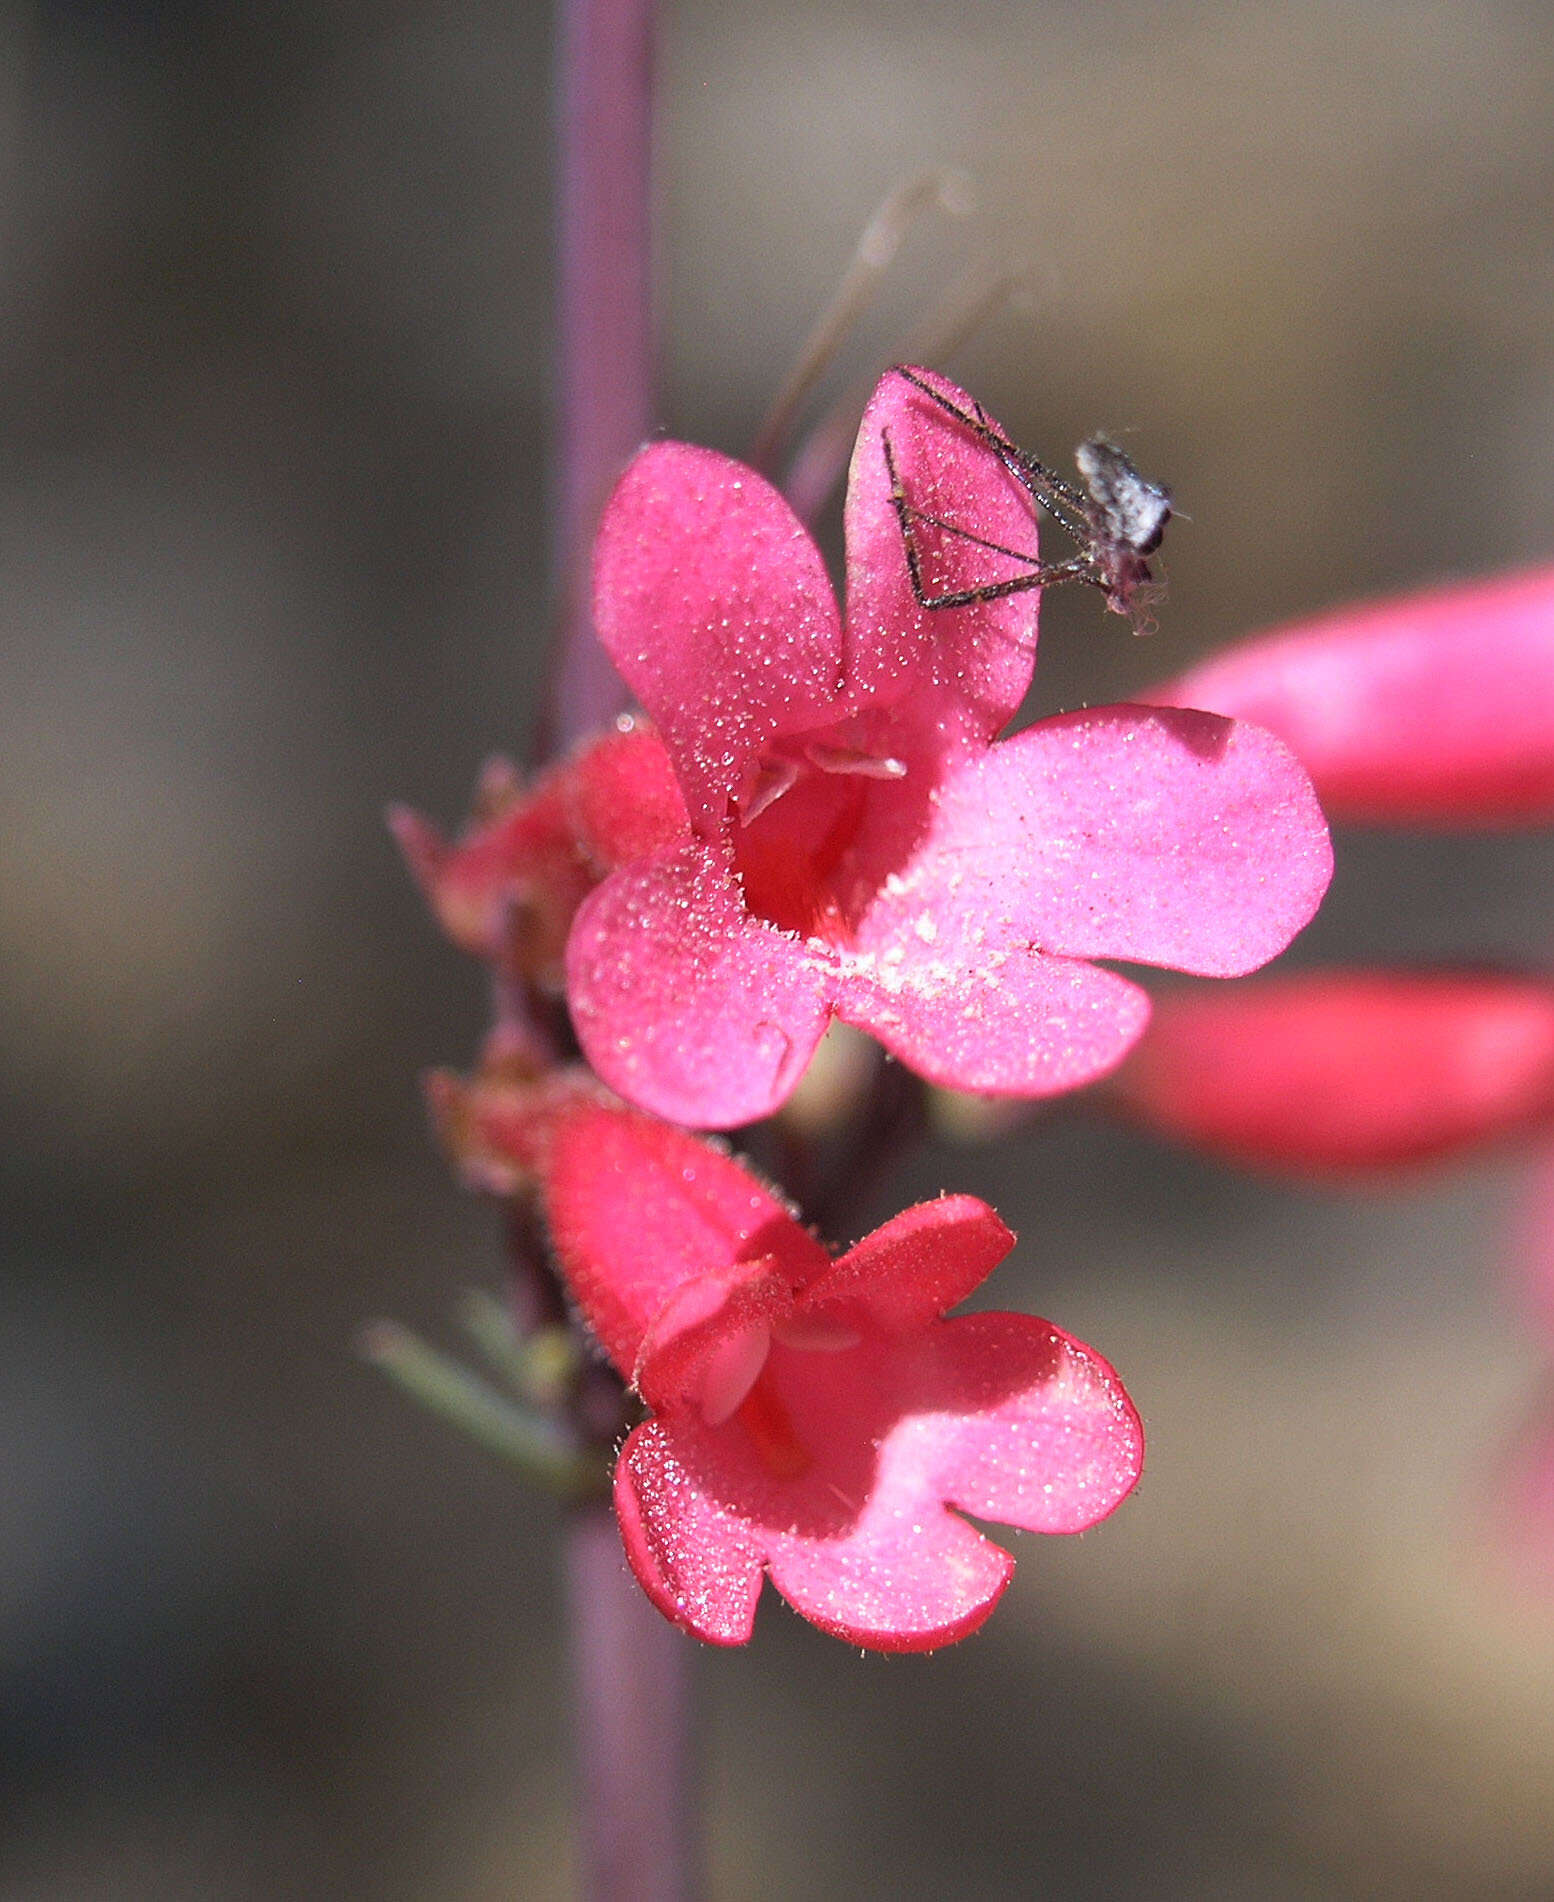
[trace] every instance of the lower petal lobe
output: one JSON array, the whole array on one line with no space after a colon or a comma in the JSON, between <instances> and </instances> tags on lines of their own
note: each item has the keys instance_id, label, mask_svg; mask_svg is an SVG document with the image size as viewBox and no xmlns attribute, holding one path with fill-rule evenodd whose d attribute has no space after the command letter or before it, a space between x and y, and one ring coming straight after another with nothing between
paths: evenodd
<instances>
[{"instance_id":1,"label":"lower petal lobe","mask_svg":"<svg viewBox=\"0 0 1554 1902\"><path fill-rule=\"evenodd\" d=\"M606 1082L629 1100L668 1120L702 1128L730 1128L772 1113L792 1092L829 1020L830 972L803 941L751 917L717 847L694 843L678 852L624 868L599 887L580 911L567 949L568 994L578 1035L589 1061Z\"/></svg>"}]
</instances>

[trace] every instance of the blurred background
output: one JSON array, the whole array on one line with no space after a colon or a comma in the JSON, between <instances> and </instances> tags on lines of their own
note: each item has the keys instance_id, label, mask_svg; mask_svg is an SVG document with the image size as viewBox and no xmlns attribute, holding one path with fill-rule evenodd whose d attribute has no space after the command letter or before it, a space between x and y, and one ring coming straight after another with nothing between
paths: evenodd
<instances>
[{"instance_id":1,"label":"blurred background","mask_svg":"<svg viewBox=\"0 0 1554 1902\"><path fill-rule=\"evenodd\" d=\"M0 1074L6 1118L0 1345L0 1896L22 1898L558 1899L572 1887L553 1508L405 1403L352 1357L357 1325L386 1312L439 1336L461 1287L500 1284L496 1214L457 1192L423 1130L417 1072L472 1057L486 1013L480 974L434 934L380 824L390 797L455 820L487 752L527 746L545 651L545 425L549 356L548 14L526 2L4 0L0 10ZM1364 1198L1251 1181L1106 1125L1079 1106L1051 1113L995 1148L932 1151L895 1186L890 1206L946 1186L989 1196L1023 1237L990 1294L1050 1314L1115 1360L1147 1418L1152 1462L1138 1499L1082 1541L1019 1540L1016 1584L981 1637L930 1659L860 1659L769 1602L754 1646L701 1660L713 1881L720 1897L1545 1897L1554 1891L1554 1611L1482 1531L1485 1487L1550 1358L1517 1313L1506 1238L1524 1169L1506 1155ZM980 209L916 231L832 386L886 358L970 259L1023 260L1034 290L945 366L1049 460L1101 426L1176 490L1168 601L1146 642L1080 591L1045 610L1041 707L1121 697L1243 631L1367 592L1554 555L1554 16L1537 4L1014 4L1006 0L682 0L664 10L661 72L664 425L739 453L883 191L929 164L971 172ZM1550 839L1447 840L1344 835L1333 896L1296 958L1554 957Z\"/></svg>"}]
</instances>

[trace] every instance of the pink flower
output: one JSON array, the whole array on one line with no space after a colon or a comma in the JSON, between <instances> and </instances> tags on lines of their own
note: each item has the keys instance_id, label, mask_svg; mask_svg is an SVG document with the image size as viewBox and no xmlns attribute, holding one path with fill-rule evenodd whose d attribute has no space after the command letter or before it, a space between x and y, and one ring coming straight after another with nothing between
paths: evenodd
<instances>
[{"instance_id":1,"label":"pink flower","mask_svg":"<svg viewBox=\"0 0 1554 1902\"><path fill-rule=\"evenodd\" d=\"M1239 644L1149 697L1163 704L1200 706L1265 725L1286 740L1312 775L1329 817L1356 822L1486 827L1554 821L1554 565L1496 578L1442 586L1368 605L1345 607L1319 619Z\"/></svg>"},{"instance_id":2,"label":"pink flower","mask_svg":"<svg viewBox=\"0 0 1554 1902\"><path fill-rule=\"evenodd\" d=\"M941 1318L987 1276L1014 1240L992 1210L972 1197L949 1197L908 1210L834 1260L767 1189L719 1149L629 1110L589 1105L564 1113L551 1134L544 1172L546 1210L566 1280L612 1362L653 1411L624 1442L614 1492L628 1559L643 1588L666 1615L699 1637L727 1645L749 1639L764 1575L803 1617L849 1641L887 1650L926 1650L965 1636L986 1618L1010 1579L1014 1561L959 1517L964 1512L1047 1533L1082 1531L1110 1513L1134 1486L1143 1460L1140 1423L1114 1372L1088 1348L1042 1320L1003 1312Z\"/></svg>"},{"instance_id":3,"label":"pink flower","mask_svg":"<svg viewBox=\"0 0 1554 1902\"><path fill-rule=\"evenodd\" d=\"M921 529L926 584L937 593L1022 573L1036 544L1029 499L994 454L904 377L886 375L861 427L846 505L848 612L840 618L818 551L783 499L753 471L707 450L669 442L642 451L617 488L600 527L595 566L596 615L603 642L661 733L688 812L679 834L611 877L582 904L567 951L568 998L586 1055L612 1088L661 1116L702 1127L727 1127L771 1113L792 1091L832 1014L867 1030L929 1080L965 1090L1036 1096L1072 1088L1111 1069L1142 1030L1149 1004L1138 986L1090 960L1111 957L1227 977L1261 966L1311 917L1331 873L1326 831L1304 772L1268 733L1201 713L1116 706L1066 714L995 742L1025 695L1034 661L1038 596L1032 591L935 611L917 605L890 492L885 437L913 506L970 533Z\"/></svg>"},{"instance_id":4,"label":"pink flower","mask_svg":"<svg viewBox=\"0 0 1554 1902\"><path fill-rule=\"evenodd\" d=\"M1340 969L1285 974L1206 992L1179 990L1158 999L1149 1031L1107 1086L1109 1099L1161 1132L1242 1164L1310 1175L1349 1174L1447 1158L1499 1137L1554 1126L1554 980L1482 972Z\"/></svg>"},{"instance_id":5,"label":"pink flower","mask_svg":"<svg viewBox=\"0 0 1554 1902\"><path fill-rule=\"evenodd\" d=\"M1554 1122L1554 979L1467 971L1348 971L1296 974L1210 993L1181 992L1159 1000L1148 1034L1109 1087L1132 1115L1239 1161L1308 1173L1353 1172L1445 1157L1499 1136L1535 1130ZM1236 646L1151 696L1164 704L1193 703L1264 723L1298 751L1331 814L1361 822L1501 826L1554 820L1554 566L1346 609Z\"/></svg>"}]
</instances>

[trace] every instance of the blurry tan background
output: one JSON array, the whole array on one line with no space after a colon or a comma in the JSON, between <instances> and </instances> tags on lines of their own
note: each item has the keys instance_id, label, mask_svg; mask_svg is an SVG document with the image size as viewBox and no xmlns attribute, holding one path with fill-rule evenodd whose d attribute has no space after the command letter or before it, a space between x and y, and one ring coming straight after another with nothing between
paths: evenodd
<instances>
[{"instance_id":1,"label":"blurry tan background","mask_svg":"<svg viewBox=\"0 0 1554 1902\"><path fill-rule=\"evenodd\" d=\"M534 5L14 3L0 7L0 1015L6 1124L0 1332L0 1895L78 1901L566 1897L571 1873L549 1508L385 1390L349 1353L356 1324L385 1311L439 1333L459 1287L497 1281L495 1217L457 1194L422 1133L416 1071L472 1052L484 1012L478 975L435 939L379 824L390 796L454 819L485 752L526 745L543 657L548 235L546 12ZM930 1660L862 1660L771 1608L754 1647L702 1660L714 1881L722 1897L1545 1897L1554 1891L1554 1602L1523 1594L1474 1530L1472 1504L1545 1359L1511 1312L1499 1239L1519 1170L1504 1157L1378 1201L1249 1183L1066 1110L995 1150L929 1155L893 1201L947 1186L990 1195L1023 1236L990 1292L1092 1338L1126 1374L1153 1435L1142 1494L1081 1542L1020 1541L1017 1583L985 1635ZM950 364L1024 443L1052 458L1106 426L1179 495L1160 633L1137 643L1088 596L1050 602L1039 704L1115 698L1244 629L1362 592L1554 554L1554 18L1536 4L1224 6L686 0L663 20L664 423L739 452L880 193L924 164L972 171L980 213L915 234L846 367L889 352L968 258L1024 258L1035 292ZM1553 956L1550 841L1439 842L1346 837L1333 899L1297 956Z\"/></svg>"}]
</instances>

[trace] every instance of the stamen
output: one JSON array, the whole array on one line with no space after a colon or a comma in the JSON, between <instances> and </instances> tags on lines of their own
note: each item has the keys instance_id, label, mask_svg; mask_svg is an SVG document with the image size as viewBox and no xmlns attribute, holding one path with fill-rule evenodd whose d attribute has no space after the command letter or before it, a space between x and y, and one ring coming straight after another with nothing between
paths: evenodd
<instances>
[{"instance_id":1,"label":"stamen","mask_svg":"<svg viewBox=\"0 0 1554 1902\"><path fill-rule=\"evenodd\" d=\"M735 803L741 825L747 826L792 788L798 777L799 768L795 762L781 758L766 758L753 763Z\"/></svg>"}]
</instances>

